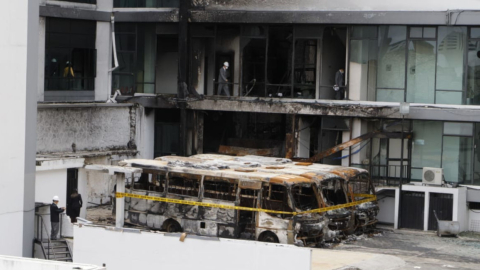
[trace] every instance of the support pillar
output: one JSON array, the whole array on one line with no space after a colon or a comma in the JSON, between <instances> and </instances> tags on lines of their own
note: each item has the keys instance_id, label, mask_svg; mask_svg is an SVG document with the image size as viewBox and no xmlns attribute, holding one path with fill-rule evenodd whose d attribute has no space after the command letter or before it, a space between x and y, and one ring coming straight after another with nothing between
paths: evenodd
<instances>
[{"instance_id":1,"label":"support pillar","mask_svg":"<svg viewBox=\"0 0 480 270\"><path fill-rule=\"evenodd\" d=\"M125 197L119 198L117 196L116 201L116 227L119 228L123 228L124 224L125 204ZM116 192L123 193L125 193L125 174L123 173L117 173L116 176Z\"/></svg>"},{"instance_id":2,"label":"support pillar","mask_svg":"<svg viewBox=\"0 0 480 270\"><path fill-rule=\"evenodd\" d=\"M180 1L179 12L179 28L178 35L179 39L178 64L178 85L177 90L178 102L178 106L180 109L180 154L184 156L187 155L187 141L188 137L187 130L187 120L186 101L188 90L188 81L187 77L188 71L188 52L189 54L188 45L188 1Z\"/></svg>"},{"instance_id":3,"label":"support pillar","mask_svg":"<svg viewBox=\"0 0 480 270\"><path fill-rule=\"evenodd\" d=\"M0 11L0 60L0 75L2 73L3 103L0 107L0 113L3 117L2 122L2 136L0 142L0 170L2 174L0 189L0 255L31 257L34 237L35 185L36 131L38 73L38 46L39 0L16 0L2 2L5 6Z\"/></svg>"}]
</instances>

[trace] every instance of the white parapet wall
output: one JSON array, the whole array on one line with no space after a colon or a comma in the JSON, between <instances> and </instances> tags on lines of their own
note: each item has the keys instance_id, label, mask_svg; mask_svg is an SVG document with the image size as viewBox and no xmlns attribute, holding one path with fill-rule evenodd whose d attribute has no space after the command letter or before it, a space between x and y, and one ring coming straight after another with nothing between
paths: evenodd
<instances>
[{"instance_id":1,"label":"white parapet wall","mask_svg":"<svg viewBox=\"0 0 480 270\"><path fill-rule=\"evenodd\" d=\"M152 269L156 268L171 269L221 270L225 269L234 270L287 269L304 270L311 269L312 250L289 245L267 243L252 241L193 236L188 235L184 241L180 241L180 234L153 233L135 230L130 232L83 225L82 227L74 226L74 237L75 241L73 255L74 262L101 265L105 264L108 269L122 270L141 269Z\"/></svg>"},{"instance_id":2,"label":"white parapet wall","mask_svg":"<svg viewBox=\"0 0 480 270\"><path fill-rule=\"evenodd\" d=\"M106 268L93 265L80 264L64 262L51 261L47 260L33 259L0 255L0 269L5 270L70 270L74 269L91 270L106 270Z\"/></svg>"}]
</instances>

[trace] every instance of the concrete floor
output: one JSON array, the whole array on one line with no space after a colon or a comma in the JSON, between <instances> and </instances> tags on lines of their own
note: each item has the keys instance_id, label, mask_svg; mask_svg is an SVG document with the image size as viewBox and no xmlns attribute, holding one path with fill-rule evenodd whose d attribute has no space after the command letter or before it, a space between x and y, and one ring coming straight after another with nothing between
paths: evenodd
<instances>
[{"instance_id":1,"label":"concrete floor","mask_svg":"<svg viewBox=\"0 0 480 270\"><path fill-rule=\"evenodd\" d=\"M434 232L430 232L407 230L394 230L388 227L379 227L378 232L372 237L365 235L360 236L356 241L344 242L331 248L338 251L350 251L375 254L378 255L393 255L405 262L403 266L399 265L392 265L392 267L387 267L389 262L387 261L384 269L421 269L425 270L450 269L480 269L480 235L471 233L462 235L458 237L445 237L439 238ZM358 267L363 270L369 268Z\"/></svg>"}]
</instances>

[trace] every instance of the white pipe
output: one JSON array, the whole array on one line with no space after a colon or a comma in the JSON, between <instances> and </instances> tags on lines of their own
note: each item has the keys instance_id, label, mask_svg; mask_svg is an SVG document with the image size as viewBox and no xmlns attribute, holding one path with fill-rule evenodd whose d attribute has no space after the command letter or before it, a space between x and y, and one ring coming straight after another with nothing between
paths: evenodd
<instances>
[{"instance_id":1,"label":"white pipe","mask_svg":"<svg viewBox=\"0 0 480 270\"><path fill-rule=\"evenodd\" d=\"M117 54L115 38L115 27L114 16L112 13L111 20L111 37L113 53L114 61L114 67L108 70L108 80L109 80L107 84L108 85L107 94L107 102L110 102L111 98L112 75L113 71L117 69L119 66Z\"/></svg>"}]
</instances>

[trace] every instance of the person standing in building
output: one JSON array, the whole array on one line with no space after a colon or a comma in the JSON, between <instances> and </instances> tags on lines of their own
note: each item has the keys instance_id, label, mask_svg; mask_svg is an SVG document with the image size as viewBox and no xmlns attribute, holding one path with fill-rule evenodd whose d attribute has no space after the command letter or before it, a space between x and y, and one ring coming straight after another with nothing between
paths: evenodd
<instances>
[{"instance_id":1,"label":"person standing in building","mask_svg":"<svg viewBox=\"0 0 480 270\"><path fill-rule=\"evenodd\" d=\"M59 229L59 223L60 219L59 217L60 213L64 212L65 211L65 207L60 208L57 206L59 201L59 197L58 196L54 196L53 198L53 202L50 207L50 212L51 230L51 234L50 239L52 240L56 240Z\"/></svg>"},{"instance_id":2,"label":"person standing in building","mask_svg":"<svg viewBox=\"0 0 480 270\"><path fill-rule=\"evenodd\" d=\"M76 223L77 221L77 217L79 216L81 207L82 207L83 203L82 199L81 194L80 195L76 189L75 189L68 199L67 202L67 206L68 210L67 213L70 217L72 223Z\"/></svg>"},{"instance_id":3,"label":"person standing in building","mask_svg":"<svg viewBox=\"0 0 480 270\"><path fill-rule=\"evenodd\" d=\"M344 79L344 70L345 69L341 68L336 72L335 77L335 81L334 90L336 91L335 94L335 98L336 100L340 100L344 99L345 90Z\"/></svg>"},{"instance_id":4,"label":"person standing in building","mask_svg":"<svg viewBox=\"0 0 480 270\"><path fill-rule=\"evenodd\" d=\"M224 92L226 96L230 96L228 85L227 72L228 66L229 68L229 64L228 62L224 62L224 64L222 68L220 69L219 74L219 78L218 91L218 95L223 95L222 92Z\"/></svg>"}]
</instances>

